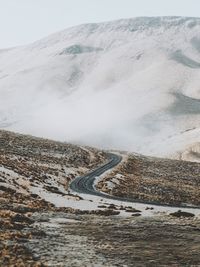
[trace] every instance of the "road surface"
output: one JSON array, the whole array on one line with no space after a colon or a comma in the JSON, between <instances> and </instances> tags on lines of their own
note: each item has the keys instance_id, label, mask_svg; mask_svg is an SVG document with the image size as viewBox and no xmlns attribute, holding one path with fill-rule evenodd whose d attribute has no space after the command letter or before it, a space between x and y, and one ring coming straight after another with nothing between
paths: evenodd
<instances>
[{"instance_id":1,"label":"road surface","mask_svg":"<svg viewBox=\"0 0 200 267\"><path fill-rule=\"evenodd\" d=\"M90 172L86 175L79 177L75 178L71 183L70 185L70 189L77 192L78 193L88 194L98 196L109 198L116 199L116 198L103 193L96 190L94 186L95 179L104 173L108 170L113 168L119 164L121 162L122 158L121 156L116 154L108 153L108 157L109 159L108 163L105 164Z\"/></svg>"},{"instance_id":2,"label":"road surface","mask_svg":"<svg viewBox=\"0 0 200 267\"><path fill-rule=\"evenodd\" d=\"M108 199L116 200L125 202L136 203L165 207L170 207L174 208L176 207L180 208L193 209L200 209L200 207L191 205L178 205L160 204L154 201L148 202L140 200L130 199L132 198L121 197L110 195L107 194L96 190L94 185L95 183L96 178L98 177L107 171L117 166L122 160L122 156L112 153L108 153L108 157L109 161L104 165L103 165L83 176L78 177L73 180L70 184L70 189L80 194L87 194L97 196Z\"/></svg>"}]
</instances>

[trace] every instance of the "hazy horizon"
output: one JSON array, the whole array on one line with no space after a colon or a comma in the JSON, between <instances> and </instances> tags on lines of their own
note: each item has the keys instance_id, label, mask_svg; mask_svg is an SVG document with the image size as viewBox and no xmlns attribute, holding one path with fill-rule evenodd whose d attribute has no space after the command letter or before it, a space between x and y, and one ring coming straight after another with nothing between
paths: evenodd
<instances>
[{"instance_id":1,"label":"hazy horizon","mask_svg":"<svg viewBox=\"0 0 200 267\"><path fill-rule=\"evenodd\" d=\"M60 31L70 27L82 24L103 22L129 18L140 17L176 16L191 17L200 17L200 2L197 0L171 0L167 1L161 0L152 0L148 2L145 0L118 0L117 2L114 0L83 0L61 0L57 1L53 0L0 0L0 32L1 38L0 49L28 44L58 31Z\"/></svg>"}]
</instances>

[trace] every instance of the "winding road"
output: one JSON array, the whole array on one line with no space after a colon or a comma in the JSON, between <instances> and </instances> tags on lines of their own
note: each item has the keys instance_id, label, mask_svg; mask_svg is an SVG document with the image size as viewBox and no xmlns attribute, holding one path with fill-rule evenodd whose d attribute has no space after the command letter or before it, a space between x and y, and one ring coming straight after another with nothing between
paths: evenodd
<instances>
[{"instance_id":1,"label":"winding road","mask_svg":"<svg viewBox=\"0 0 200 267\"><path fill-rule=\"evenodd\" d=\"M148 201L137 200L129 198L110 195L107 194L96 190L95 187L95 181L97 177L98 177L107 171L117 166L122 160L122 156L112 153L107 153L109 161L104 165L101 166L85 175L78 177L75 178L70 184L70 189L75 192L81 194L87 194L97 196L108 199L116 200L125 202L136 203L158 206L163 207L182 208L189 209L200 209L200 207L191 205L192 206L186 205L178 205L162 204L152 201L146 202Z\"/></svg>"},{"instance_id":2,"label":"winding road","mask_svg":"<svg viewBox=\"0 0 200 267\"><path fill-rule=\"evenodd\" d=\"M121 162L122 158L121 156L116 154L110 153L108 153L108 156L109 162L105 164L90 172L86 175L78 177L73 180L70 185L70 189L78 193L88 194L92 195L99 196L112 199L116 199L116 197L105 194L96 190L94 186L95 179L104 173L108 170L113 168L119 164Z\"/></svg>"}]
</instances>

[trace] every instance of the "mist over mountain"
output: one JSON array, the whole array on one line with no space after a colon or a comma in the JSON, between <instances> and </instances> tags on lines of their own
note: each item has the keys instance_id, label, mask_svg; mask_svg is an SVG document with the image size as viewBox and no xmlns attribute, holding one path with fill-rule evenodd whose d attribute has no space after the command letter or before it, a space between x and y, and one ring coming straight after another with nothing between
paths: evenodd
<instances>
[{"instance_id":1,"label":"mist over mountain","mask_svg":"<svg viewBox=\"0 0 200 267\"><path fill-rule=\"evenodd\" d=\"M77 26L55 34L27 46L4 50L0 50L0 127L24 133L65 141L107 148L121 149L143 153L148 155L167 156L180 150L184 150L200 141L200 18L172 17L156 17L150 18L142 17L95 24L89 24Z\"/></svg>"}]
</instances>

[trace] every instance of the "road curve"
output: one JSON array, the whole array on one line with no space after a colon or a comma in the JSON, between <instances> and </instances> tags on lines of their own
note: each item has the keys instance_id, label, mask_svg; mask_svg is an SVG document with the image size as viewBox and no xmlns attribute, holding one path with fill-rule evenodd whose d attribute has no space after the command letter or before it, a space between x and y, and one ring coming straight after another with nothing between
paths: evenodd
<instances>
[{"instance_id":1,"label":"road curve","mask_svg":"<svg viewBox=\"0 0 200 267\"><path fill-rule=\"evenodd\" d=\"M108 170L113 168L116 166L121 162L122 158L121 156L116 154L110 153L108 153L108 159L109 159L108 163L105 164L90 172L86 175L75 178L70 184L70 189L78 193L88 194L98 196L115 199L115 197L107 195L103 193L98 191L94 188L94 184L96 177L100 176L101 175Z\"/></svg>"},{"instance_id":2,"label":"road curve","mask_svg":"<svg viewBox=\"0 0 200 267\"><path fill-rule=\"evenodd\" d=\"M104 198L121 201L125 202L136 203L166 207L194 209L200 209L200 207L198 206L180 205L160 204L156 202L153 201L149 202L140 200L130 199L132 198L121 197L110 195L104 193L96 190L94 186L95 179L110 169L111 169L118 165L122 160L122 156L112 153L107 153L109 161L104 165L101 166L85 175L76 178L70 183L69 187L71 190L76 192L80 194L87 194L97 196Z\"/></svg>"}]
</instances>

